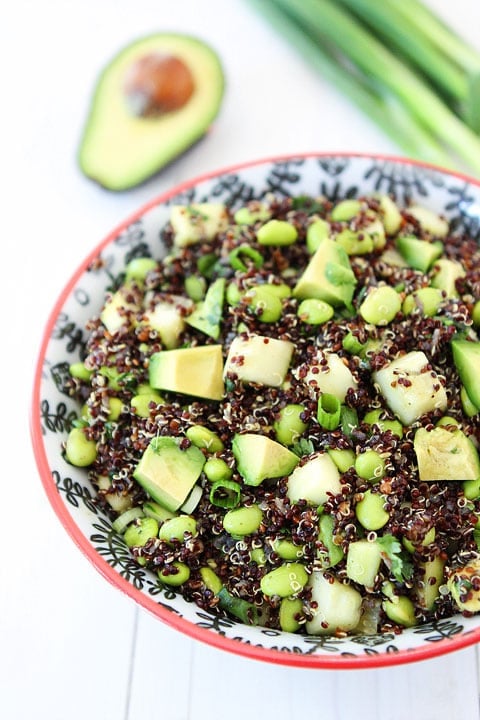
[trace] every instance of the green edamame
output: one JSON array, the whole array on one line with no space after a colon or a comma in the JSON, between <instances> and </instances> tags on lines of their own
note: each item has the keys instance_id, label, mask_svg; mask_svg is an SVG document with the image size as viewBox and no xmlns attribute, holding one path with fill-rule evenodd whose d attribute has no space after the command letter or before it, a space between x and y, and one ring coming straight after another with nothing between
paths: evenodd
<instances>
[{"instance_id":1,"label":"green edamame","mask_svg":"<svg viewBox=\"0 0 480 720\"><path fill-rule=\"evenodd\" d=\"M367 450L356 457L354 468L358 476L370 482L378 482L385 476L385 462L381 455L374 450Z\"/></svg>"},{"instance_id":2,"label":"green edamame","mask_svg":"<svg viewBox=\"0 0 480 720\"><path fill-rule=\"evenodd\" d=\"M307 298L299 304L297 312L299 319L308 324L315 325L323 324L332 318L334 314L334 308L326 302L322 300L313 298Z\"/></svg>"},{"instance_id":3,"label":"green edamame","mask_svg":"<svg viewBox=\"0 0 480 720\"><path fill-rule=\"evenodd\" d=\"M294 598L286 597L281 600L279 611L279 623L282 630L286 632L291 632L293 633L298 631L301 625L300 620L303 610L303 604L300 598Z\"/></svg>"},{"instance_id":4,"label":"green edamame","mask_svg":"<svg viewBox=\"0 0 480 720\"><path fill-rule=\"evenodd\" d=\"M175 561L169 565L165 566L163 570L157 571L158 578L165 584L175 587L182 585L190 578L190 568L184 563L179 561Z\"/></svg>"},{"instance_id":5,"label":"green edamame","mask_svg":"<svg viewBox=\"0 0 480 720\"><path fill-rule=\"evenodd\" d=\"M158 405L163 403L163 398L158 393L153 390L149 392L143 392L132 397L130 404L131 406L139 417L148 418L150 414L150 404L153 403Z\"/></svg>"},{"instance_id":6,"label":"green edamame","mask_svg":"<svg viewBox=\"0 0 480 720\"><path fill-rule=\"evenodd\" d=\"M223 525L226 532L232 536L237 537L254 534L259 528L263 519L263 514L260 508L256 505L251 505L230 510L226 513L223 519Z\"/></svg>"},{"instance_id":7,"label":"green edamame","mask_svg":"<svg viewBox=\"0 0 480 720\"><path fill-rule=\"evenodd\" d=\"M261 580L260 586L263 593L267 596L272 596L287 597L294 596L300 592L307 583L309 577L303 565L299 563L286 563L265 574Z\"/></svg>"},{"instance_id":8,"label":"green edamame","mask_svg":"<svg viewBox=\"0 0 480 720\"><path fill-rule=\"evenodd\" d=\"M273 424L277 441L287 446L292 445L296 442L306 429L308 425L301 417L305 410L303 406L299 404L289 404L280 410L278 417Z\"/></svg>"},{"instance_id":9,"label":"green edamame","mask_svg":"<svg viewBox=\"0 0 480 720\"><path fill-rule=\"evenodd\" d=\"M331 211L331 217L332 221L336 222L349 221L360 212L362 205L360 201L355 199L346 199L337 203Z\"/></svg>"},{"instance_id":10,"label":"green edamame","mask_svg":"<svg viewBox=\"0 0 480 720\"><path fill-rule=\"evenodd\" d=\"M292 244L297 240L298 234L297 230L294 225L286 221L272 219L265 223L256 233L258 243L267 246L287 246Z\"/></svg>"},{"instance_id":11,"label":"green edamame","mask_svg":"<svg viewBox=\"0 0 480 720\"><path fill-rule=\"evenodd\" d=\"M373 493L369 490L364 493L363 498L357 504L355 510L356 517L360 523L366 530L373 531L381 529L389 520L389 515L385 508L385 498L381 495Z\"/></svg>"},{"instance_id":12,"label":"green edamame","mask_svg":"<svg viewBox=\"0 0 480 720\"><path fill-rule=\"evenodd\" d=\"M201 449L203 448L212 453L221 452L225 446L222 441L216 433L202 425L194 425L187 429L185 434L192 444Z\"/></svg>"},{"instance_id":13,"label":"green edamame","mask_svg":"<svg viewBox=\"0 0 480 720\"><path fill-rule=\"evenodd\" d=\"M69 368L69 372L71 376L80 380L87 382L89 381L92 375L92 372L86 368L84 363L80 362L70 364Z\"/></svg>"},{"instance_id":14,"label":"green edamame","mask_svg":"<svg viewBox=\"0 0 480 720\"><path fill-rule=\"evenodd\" d=\"M83 429L79 427L75 427L70 431L66 441L65 452L66 460L73 465L79 467L86 467L92 464L95 460L97 456L97 449L95 441L87 439Z\"/></svg>"},{"instance_id":15,"label":"green edamame","mask_svg":"<svg viewBox=\"0 0 480 720\"><path fill-rule=\"evenodd\" d=\"M141 258L133 258L128 264L126 268L126 281L132 280L139 281L144 281L147 274L157 267L157 263L154 259L147 257Z\"/></svg>"},{"instance_id":16,"label":"green edamame","mask_svg":"<svg viewBox=\"0 0 480 720\"><path fill-rule=\"evenodd\" d=\"M329 448L328 453L339 470L342 474L350 468L354 466L355 460L355 454L353 450L347 449L343 449Z\"/></svg>"},{"instance_id":17,"label":"green edamame","mask_svg":"<svg viewBox=\"0 0 480 720\"><path fill-rule=\"evenodd\" d=\"M138 519L127 528L124 534L124 539L128 547L143 546L151 539L157 537L159 529L158 523L153 517L143 517Z\"/></svg>"},{"instance_id":18,"label":"green edamame","mask_svg":"<svg viewBox=\"0 0 480 720\"><path fill-rule=\"evenodd\" d=\"M384 326L393 320L401 308L402 303L401 296L397 293L395 289L389 286L379 286L370 291L360 306L359 311L365 322L378 326Z\"/></svg>"},{"instance_id":19,"label":"green edamame","mask_svg":"<svg viewBox=\"0 0 480 720\"><path fill-rule=\"evenodd\" d=\"M477 300L473 307L472 312L472 317L473 325L476 327L480 327L480 300Z\"/></svg>"},{"instance_id":20,"label":"green edamame","mask_svg":"<svg viewBox=\"0 0 480 720\"><path fill-rule=\"evenodd\" d=\"M165 521L161 526L158 535L159 539L168 542L175 541L183 542L186 535L194 537L197 533L197 525L196 521L192 516L186 515L179 515Z\"/></svg>"},{"instance_id":21,"label":"green edamame","mask_svg":"<svg viewBox=\"0 0 480 720\"><path fill-rule=\"evenodd\" d=\"M313 254L318 248L323 240L330 236L330 226L328 222L319 218L313 221L308 227L306 235L306 245L309 253Z\"/></svg>"},{"instance_id":22,"label":"green edamame","mask_svg":"<svg viewBox=\"0 0 480 720\"><path fill-rule=\"evenodd\" d=\"M225 480L230 478L233 471L223 459L214 457L211 457L206 460L203 471L208 479L212 482L216 482L220 480Z\"/></svg>"},{"instance_id":23,"label":"green edamame","mask_svg":"<svg viewBox=\"0 0 480 720\"><path fill-rule=\"evenodd\" d=\"M210 567L206 566L200 569L200 575L203 582L208 589L215 595L217 595L223 587L223 583L216 573Z\"/></svg>"},{"instance_id":24,"label":"green edamame","mask_svg":"<svg viewBox=\"0 0 480 720\"><path fill-rule=\"evenodd\" d=\"M196 302L202 301L206 293L207 285L206 279L202 276L190 275L185 278L184 285L186 293L190 299Z\"/></svg>"},{"instance_id":25,"label":"green edamame","mask_svg":"<svg viewBox=\"0 0 480 720\"><path fill-rule=\"evenodd\" d=\"M247 301L252 309L258 317L260 321L269 323L278 321L282 315L283 309L281 298L276 293L272 291L270 285L258 285L248 291L244 296L245 301Z\"/></svg>"},{"instance_id":26,"label":"green edamame","mask_svg":"<svg viewBox=\"0 0 480 720\"><path fill-rule=\"evenodd\" d=\"M281 559L294 561L299 559L303 557L304 553L303 547L294 544L292 541L285 538L277 539L273 544L273 550Z\"/></svg>"}]
</instances>

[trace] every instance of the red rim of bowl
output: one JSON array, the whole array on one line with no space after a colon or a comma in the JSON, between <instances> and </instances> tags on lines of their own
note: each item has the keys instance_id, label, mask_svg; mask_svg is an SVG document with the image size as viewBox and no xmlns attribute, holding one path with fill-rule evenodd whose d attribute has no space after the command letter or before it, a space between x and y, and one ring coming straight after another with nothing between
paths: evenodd
<instances>
[{"instance_id":1,"label":"red rim of bowl","mask_svg":"<svg viewBox=\"0 0 480 720\"><path fill-rule=\"evenodd\" d=\"M181 183L144 204L121 223L100 242L88 255L70 278L57 300L45 325L35 370L32 401L30 412L30 431L35 459L46 494L55 513L72 540L103 577L145 609L171 627L194 639L228 652L260 661L295 667L326 669L364 669L397 665L429 659L470 646L480 641L480 627L451 639L447 638L418 647L397 652L355 656L299 654L258 647L225 637L200 627L168 610L145 595L117 573L97 552L78 528L63 502L54 484L43 441L39 408L43 366L52 330L59 312L77 282L93 259L127 227L154 206L164 203L174 196L204 181L252 167L272 163L313 158L362 158L418 167L458 178L480 187L480 182L465 174L420 161L397 156L372 153L338 152L331 151L292 154L256 159L209 172Z\"/></svg>"}]
</instances>

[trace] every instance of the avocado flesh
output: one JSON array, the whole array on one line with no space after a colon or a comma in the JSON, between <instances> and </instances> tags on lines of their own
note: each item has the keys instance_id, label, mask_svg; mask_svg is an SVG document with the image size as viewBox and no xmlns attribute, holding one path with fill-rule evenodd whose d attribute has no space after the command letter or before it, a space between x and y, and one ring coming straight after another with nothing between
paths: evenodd
<instances>
[{"instance_id":1,"label":"avocado flesh","mask_svg":"<svg viewBox=\"0 0 480 720\"><path fill-rule=\"evenodd\" d=\"M475 480L480 476L480 461L476 448L470 439L460 430L450 431L441 427L437 427L428 432L425 428L420 428L416 431L414 439L414 448L417 458L419 477L421 481L452 480L450 481Z\"/></svg>"},{"instance_id":2,"label":"avocado flesh","mask_svg":"<svg viewBox=\"0 0 480 720\"><path fill-rule=\"evenodd\" d=\"M348 256L344 249L335 241L328 237L321 240L318 247L296 285L293 291L293 296L301 299L314 298L322 300L334 306L350 305L355 288L356 280L350 265Z\"/></svg>"},{"instance_id":3,"label":"avocado flesh","mask_svg":"<svg viewBox=\"0 0 480 720\"><path fill-rule=\"evenodd\" d=\"M253 433L235 434L232 444L232 451L237 462L237 468L246 485L257 486L265 479L282 477L288 475L295 467L299 461L299 457L279 443L265 436Z\"/></svg>"},{"instance_id":4,"label":"avocado flesh","mask_svg":"<svg viewBox=\"0 0 480 720\"><path fill-rule=\"evenodd\" d=\"M452 340L451 344L453 355L454 363L467 394L473 405L480 409L480 342L476 342L465 340Z\"/></svg>"},{"instance_id":5,"label":"avocado flesh","mask_svg":"<svg viewBox=\"0 0 480 720\"><path fill-rule=\"evenodd\" d=\"M218 58L214 51L196 38L175 34L156 34L138 40L124 48L104 69L97 83L81 141L78 160L82 172L105 188L115 191L126 190L142 183L195 143L204 135L219 111L224 91L224 80L223 71ZM124 82L128 70L136 60L151 53L165 53L180 59L188 68L193 76L194 92L182 108L155 117L137 117L129 110L124 91Z\"/></svg>"},{"instance_id":6,"label":"avocado flesh","mask_svg":"<svg viewBox=\"0 0 480 720\"><path fill-rule=\"evenodd\" d=\"M191 446L185 450L179 448L179 438L165 437L159 437L153 439L145 451L133 474L135 478L150 496L155 501L171 512L175 512L184 503L201 474L205 460L203 453L196 446Z\"/></svg>"},{"instance_id":7,"label":"avocado flesh","mask_svg":"<svg viewBox=\"0 0 480 720\"><path fill-rule=\"evenodd\" d=\"M160 351L151 355L149 369L149 383L152 388L184 394L211 400L222 400L224 392L222 345L206 345L201 346Z\"/></svg>"}]
</instances>

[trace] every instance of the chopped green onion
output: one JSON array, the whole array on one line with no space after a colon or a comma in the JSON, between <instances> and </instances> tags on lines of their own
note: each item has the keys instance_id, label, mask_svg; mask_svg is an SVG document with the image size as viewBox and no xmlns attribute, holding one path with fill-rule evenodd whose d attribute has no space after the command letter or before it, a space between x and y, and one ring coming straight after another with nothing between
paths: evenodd
<instances>
[{"instance_id":1,"label":"chopped green onion","mask_svg":"<svg viewBox=\"0 0 480 720\"><path fill-rule=\"evenodd\" d=\"M322 393L319 398L317 410L317 419L322 428L329 430L333 430L337 428L340 422L341 416L341 403L337 397L329 393Z\"/></svg>"},{"instance_id":2,"label":"chopped green onion","mask_svg":"<svg viewBox=\"0 0 480 720\"><path fill-rule=\"evenodd\" d=\"M210 501L214 506L230 509L236 507L240 501L241 489L240 484L234 481L228 480L218 480L212 484L209 496Z\"/></svg>"},{"instance_id":3,"label":"chopped green onion","mask_svg":"<svg viewBox=\"0 0 480 720\"><path fill-rule=\"evenodd\" d=\"M259 618L259 610L255 605L243 599L234 596L224 587L217 593L220 606L226 611L230 613L239 619L244 623L250 625L254 625L258 624Z\"/></svg>"},{"instance_id":4,"label":"chopped green onion","mask_svg":"<svg viewBox=\"0 0 480 720\"><path fill-rule=\"evenodd\" d=\"M342 431L347 437L351 437L353 432L358 426L358 415L356 410L345 405L342 405L340 412L340 423Z\"/></svg>"},{"instance_id":5,"label":"chopped green onion","mask_svg":"<svg viewBox=\"0 0 480 720\"><path fill-rule=\"evenodd\" d=\"M136 506L127 510L117 517L112 524L112 528L115 532L119 534L123 534L129 525L136 519L142 518L145 514L141 507Z\"/></svg>"},{"instance_id":6,"label":"chopped green onion","mask_svg":"<svg viewBox=\"0 0 480 720\"><path fill-rule=\"evenodd\" d=\"M231 251L229 255L229 262L232 268L244 272L248 271L248 266L244 260L251 260L255 268L258 269L264 264L264 259L261 253L247 245L243 244Z\"/></svg>"}]
</instances>

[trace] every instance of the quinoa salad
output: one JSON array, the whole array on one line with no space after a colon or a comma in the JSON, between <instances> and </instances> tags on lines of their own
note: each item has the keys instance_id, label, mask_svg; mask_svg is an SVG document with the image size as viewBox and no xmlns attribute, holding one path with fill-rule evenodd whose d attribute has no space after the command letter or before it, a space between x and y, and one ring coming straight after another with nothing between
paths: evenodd
<instances>
[{"instance_id":1,"label":"quinoa salad","mask_svg":"<svg viewBox=\"0 0 480 720\"><path fill-rule=\"evenodd\" d=\"M459 613L469 615L480 611L480 338L480 251L477 241L451 229L445 218L420 205L403 206L386 193L338 200L305 196L282 198L271 195L235 210L218 202L171 205L170 220L160 233L168 252L165 258L134 258L108 293L98 316L90 318L84 360L70 366L69 391L80 409L62 449L68 463L87 469L99 505L107 512L137 563L153 572L165 585L202 609L251 624L310 635L344 635L394 632Z\"/></svg>"}]
</instances>

